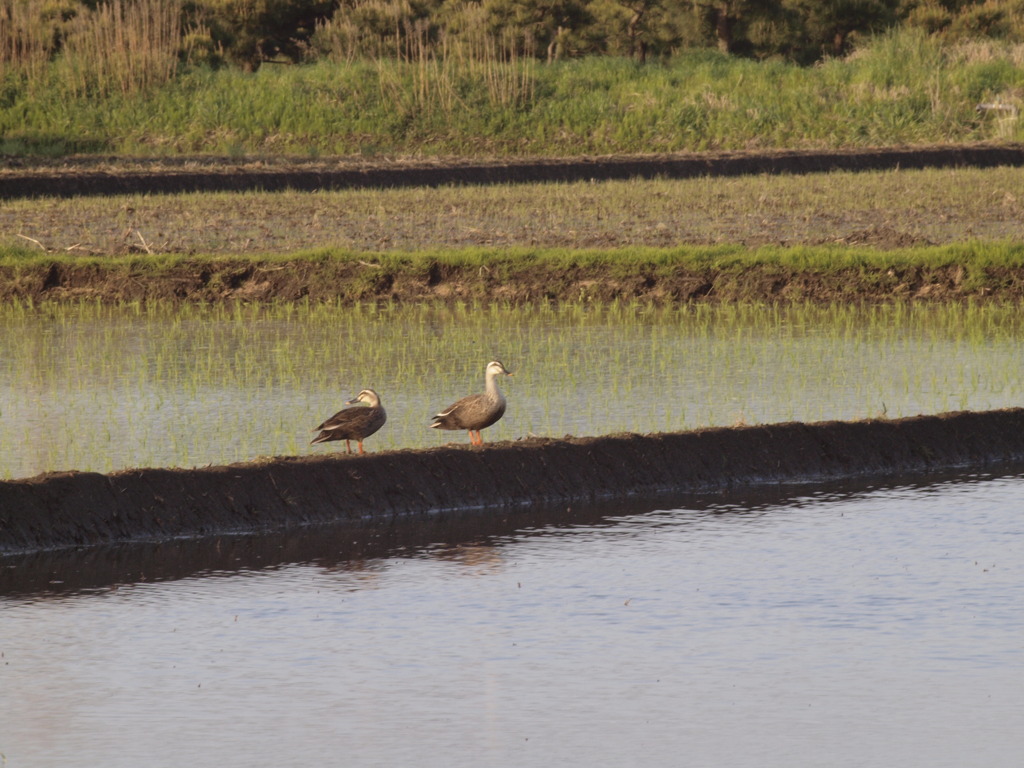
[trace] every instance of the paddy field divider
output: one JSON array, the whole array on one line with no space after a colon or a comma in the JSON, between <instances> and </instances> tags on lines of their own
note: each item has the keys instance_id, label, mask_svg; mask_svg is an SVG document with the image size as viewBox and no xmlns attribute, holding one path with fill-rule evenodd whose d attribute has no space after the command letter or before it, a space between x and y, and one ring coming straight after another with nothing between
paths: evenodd
<instances>
[{"instance_id":1,"label":"paddy field divider","mask_svg":"<svg viewBox=\"0 0 1024 768\"><path fill-rule=\"evenodd\" d=\"M536 504L585 504L593 501L840 480L931 474L1024 466L1024 408L845 422L793 423L701 429L687 432L528 439L489 444L479 450L463 445L359 455L324 455L259 459L244 463L188 469L143 468L112 473L60 472L0 483L0 554L121 543L269 532L329 523L389 520L396 525L449 511L479 510L479 514Z\"/></svg>"}]
</instances>

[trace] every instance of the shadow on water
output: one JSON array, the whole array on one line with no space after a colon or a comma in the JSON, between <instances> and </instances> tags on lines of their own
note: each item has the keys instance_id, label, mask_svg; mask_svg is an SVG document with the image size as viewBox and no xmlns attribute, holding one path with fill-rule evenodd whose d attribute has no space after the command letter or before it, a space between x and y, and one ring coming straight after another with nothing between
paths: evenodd
<instances>
[{"instance_id":1,"label":"shadow on water","mask_svg":"<svg viewBox=\"0 0 1024 768\"><path fill-rule=\"evenodd\" d=\"M823 500L855 499L881 490L938 488L1009 476L1005 474L951 473L931 476L926 482L919 477L891 478L882 483L840 482L775 486L704 494L678 494L568 506L535 505L498 510L446 512L399 519L373 519L257 535L236 535L95 547L0 556L0 598L60 598L131 584L170 581L206 575L267 570L293 564L312 563L327 570L344 571L377 570L386 558L423 557L457 559L462 548L484 549L500 547L512 537L521 538L584 527L588 529L618 526L624 517L652 515L665 510L693 511L695 522L711 515L733 517L737 522L783 520L767 513L819 503Z\"/></svg>"}]
</instances>

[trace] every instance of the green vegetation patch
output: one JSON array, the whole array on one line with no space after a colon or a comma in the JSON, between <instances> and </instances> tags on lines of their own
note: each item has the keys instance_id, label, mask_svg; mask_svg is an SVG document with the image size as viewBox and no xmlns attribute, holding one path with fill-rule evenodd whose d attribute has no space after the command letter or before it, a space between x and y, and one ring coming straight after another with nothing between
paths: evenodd
<instances>
[{"instance_id":1,"label":"green vegetation patch","mask_svg":"<svg viewBox=\"0 0 1024 768\"><path fill-rule=\"evenodd\" d=\"M110 271L126 269L156 273L186 265L250 264L265 265L306 263L322 265L328 263L369 265L395 272L425 272L433 265L472 270L480 268L515 271L576 268L610 269L617 274L630 274L643 269L671 270L678 269L729 271L771 266L818 273L841 270L904 267L932 268L958 265L979 268L997 267L1014 269L1024 267L1024 244L1009 241L1002 243L972 243L892 249L837 245L780 247L776 246L746 247L739 245L683 246L670 248L632 247L615 249L533 248L522 247L502 248L479 247L428 249L413 251L370 252L336 248L319 248L292 252L245 256L213 254L168 254L112 256L83 256L42 252L28 246L0 245L0 267L32 267L55 265L101 268Z\"/></svg>"},{"instance_id":2,"label":"green vegetation patch","mask_svg":"<svg viewBox=\"0 0 1024 768\"><path fill-rule=\"evenodd\" d=\"M42 253L11 246L0 251L0 296L17 301L96 299L104 301L172 300L195 301L469 301L509 303L641 300L661 303L700 300L739 301L848 301L926 298L930 300L1017 299L1024 291L1024 245L1008 242L960 244L888 250L851 246L745 247L736 245L606 249L463 248L375 253L333 248L246 257L170 254L153 256L89 257Z\"/></svg>"},{"instance_id":3,"label":"green vegetation patch","mask_svg":"<svg viewBox=\"0 0 1024 768\"><path fill-rule=\"evenodd\" d=\"M65 74L58 62L42 65L35 79L11 75L0 80L0 152L15 155L83 153L170 156L183 154L331 156L499 156L640 153L726 149L846 147L1020 139L1020 89L1024 79L1019 49L1006 43L948 46L911 29L874 39L849 55L828 59L814 68L774 60L762 63L707 50L687 50L666 60L642 65L626 58L593 56L544 64L529 59L487 64L441 59L328 61L255 70L192 68L140 88L94 89ZM1002 105L990 113L976 111L981 103Z\"/></svg>"}]
</instances>

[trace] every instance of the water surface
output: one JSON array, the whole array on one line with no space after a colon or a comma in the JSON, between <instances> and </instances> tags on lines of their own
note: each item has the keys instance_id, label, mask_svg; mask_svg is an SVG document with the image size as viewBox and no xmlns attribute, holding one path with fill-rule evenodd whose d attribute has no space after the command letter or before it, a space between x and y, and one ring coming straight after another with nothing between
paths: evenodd
<instances>
[{"instance_id":1,"label":"water surface","mask_svg":"<svg viewBox=\"0 0 1024 768\"><path fill-rule=\"evenodd\" d=\"M618 303L610 307L512 308L497 307L169 306L3 308L0 312L0 478L69 469L107 471L133 466L190 466L337 450L335 445L309 447L310 430L366 386L378 390L390 417L386 426L366 442L370 450L435 446L467 436L428 429L431 416L461 396L482 390L485 363L497 357L517 375L501 382L510 402L505 418L485 432L485 439L671 431L705 426L875 417L1020 406L1024 401L1021 349L1024 321L1017 307L796 307L698 305L659 309Z\"/></svg>"},{"instance_id":2,"label":"water surface","mask_svg":"<svg viewBox=\"0 0 1024 768\"><path fill-rule=\"evenodd\" d=\"M10 768L76 765L355 765L496 766L551 765L723 766L1019 765L1024 698L1024 539L1019 518L1024 478L1006 477L865 488L793 489L772 499L712 498L690 503L571 511L557 525L527 511L469 517L457 525L417 523L406 542L395 530L312 532L307 537L162 544L151 550L118 549L0 560L0 747Z\"/></svg>"}]
</instances>

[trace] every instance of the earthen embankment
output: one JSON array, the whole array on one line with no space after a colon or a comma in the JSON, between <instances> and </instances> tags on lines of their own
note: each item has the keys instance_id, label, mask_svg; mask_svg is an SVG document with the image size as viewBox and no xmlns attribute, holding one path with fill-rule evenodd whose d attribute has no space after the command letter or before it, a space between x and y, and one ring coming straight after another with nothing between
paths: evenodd
<instances>
[{"instance_id":1,"label":"earthen embankment","mask_svg":"<svg viewBox=\"0 0 1024 768\"><path fill-rule=\"evenodd\" d=\"M0 552L22 552L113 543L280 530L336 521L391 520L397 524L447 510L489 509L556 502L575 503L677 492L702 492L777 484L946 472L952 469L1024 466L1024 408L977 413L965 412L901 419L746 426L649 435L623 434L592 438L532 439L489 445L480 450L462 446L377 453L364 456L329 455L276 458L224 466L189 469L133 469L106 475L91 473L54 473L0 483Z\"/></svg>"}]
</instances>

